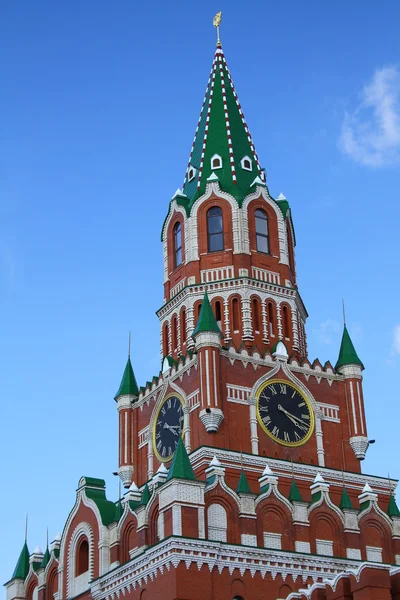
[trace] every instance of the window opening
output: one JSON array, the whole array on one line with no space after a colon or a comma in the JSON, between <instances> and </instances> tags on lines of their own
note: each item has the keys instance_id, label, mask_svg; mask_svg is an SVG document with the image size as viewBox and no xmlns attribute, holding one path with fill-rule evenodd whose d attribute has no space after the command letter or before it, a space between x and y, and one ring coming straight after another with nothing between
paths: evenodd
<instances>
[{"instance_id":1,"label":"window opening","mask_svg":"<svg viewBox=\"0 0 400 600\"><path fill-rule=\"evenodd\" d=\"M89 545L87 540L83 539L79 545L77 553L76 574L78 576L88 571L89 569Z\"/></svg>"},{"instance_id":2,"label":"window opening","mask_svg":"<svg viewBox=\"0 0 400 600\"><path fill-rule=\"evenodd\" d=\"M244 170L252 171L252 163L251 159L247 156L245 156L241 161L241 165Z\"/></svg>"},{"instance_id":3,"label":"window opening","mask_svg":"<svg viewBox=\"0 0 400 600\"><path fill-rule=\"evenodd\" d=\"M267 215L265 211L261 209L257 209L255 212L255 221L256 239L256 243L257 251L264 253L269 253L268 224L268 220Z\"/></svg>"},{"instance_id":4,"label":"window opening","mask_svg":"<svg viewBox=\"0 0 400 600\"><path fill-rule=\"evenodd\" d=\"M285 305L283 308L283 330L284 328L283 334L285 338L285 339L289 339L290 334L289 321L289 313L288 309Z\"/></svg>"},{"instance_id":5,"label":"window opening","mask_svg":"<svg viewBox=\"0 0 400 600\"><path fill-rule=\"evenodd\" d=\"M168 324L167 322L164 326L163 343L163 355L166 356L168 355L169 337L169 329Z\"/></svg>"},{"instance_id":6,"label":"window opening","mask_svg":"<svg viewBox=\"0 0 400 600\"><path fill-rule=\"evenodd\" d=\"M174 227L174 264L175 268L181 264L182 262L182 242L181 225L178 221Z\"/></svg>"},{"instance_id":7,"label":"window opening","mask_svg":"<svg viewBox=\"0 0 400 600\"><path fill-rule=\"evenodd\" d=\"M260 332L259 313L259 303L257 299L253 297L252 303L253 315L253 324L255 333L259 333Z\"/></svg>"},{"instance_id":8,"label":"window opening","mask_svg":"<svg viewBox=\"0 0 400 600\"><path fill-rule=\"evenodd\" d=\"M192 167L189 168L188 177L188 181L189 181L193 180L196 174L196 169Z\"/></svg>"},{"instance_id":9,"label":"window opening","mask_svg":"<svg viewBox=\"0 0 400 600\"><path fill-rule=\"evenodd\" d=\"M182 310L181 315L181 342L183 346L186 342L186 311L184 310Z\"/></svg>"},{"instance_id":10,"label":"window opening","mask_svg":"<svg viewBox=\"0 0 400 600\"><path fill-rule=\"evenodd\" d=\"M218 299L215 303L215 318L219 328L222 329L222 318L221 307L221 303Z\"/></svg>"},{"instance_id":11,"label":"window opening","mask_svg":"<svg viewBox=\"0 0 400 600\"><path fill-rule=\"evenodd\" d=\"M274 336L274 318L273 305L270 301L270 303L268 303L268 316L269 328L269 332L270 336Z\"/></svg>"},{"instance_id":12,"label":"window opening","mask_svg":"<svg viewBox=\"0 0 400 600\"><path fill-rule=\"evenodd\" d=\"M239 303L237 298L234 298L232 302L232 307L233 325L234 333L237 333L239 330Z\"/></svg>"},{"instance_id":13,"label":"window opening","mask_svg":"<svg viewBox=\"0 0 400 600\"><path fill-rule=\"evenodd\" d=\"M217 169L222 168L222 160L220 156L218 155L214 155L211 159L211 168L213 169Z\"/></svg>"},{"instance_id":14,"label":"window opening","mask_svg":"<svg viewBox=\"0 0 400 600\"><path fill-rule=\"evenodd\" d=\"M208 248L208 252L214 252L224 250L223 223L222 211L220 207L213 207L208 210L207 215Z\"/></svg>"},{"instance_id":15,"label":"window opening","mask_svg":"<svg viewBox=\"0 0 400 600\"><path fill-rule=\"evenodd\" d=\"M176 351L177 347L178 340L177 325L177 318L175 317L174 316L172 324L173 330L172 328L173 338L173 351Z\"/></svg>"}]
</instances>

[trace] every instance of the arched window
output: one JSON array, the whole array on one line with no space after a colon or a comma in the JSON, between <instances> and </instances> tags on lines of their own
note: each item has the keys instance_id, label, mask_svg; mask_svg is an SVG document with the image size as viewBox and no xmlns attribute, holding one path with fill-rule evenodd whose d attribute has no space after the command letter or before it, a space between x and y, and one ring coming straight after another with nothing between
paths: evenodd
<instances>
[{"instance_id":1,"label":"arched window","mask_svg":"<svg viewBox=\"0 0 400 600\"><path fill-rule=\"evenodd\" d=\"M222 157L216 154L212 156L211 161L211 168L214 169L218 169L222 168Z\"/></svg>"},{"instance_id":2,"label":"arched window","mask_svg":"<svg viewBox=\"0 0 400 600\"><path fill-rule=\"evenodd\" d=\"M178 342L178 335L177 322L177 318L178 317L174 316L172 322L172 350L173 352L177 350Z\"/></svg>"},{"instance_id":3,"label":"arched window","mask_svg":"<svg viewBox=\"0 0 400 600\"><path fill-rule=\"evenodd\" d=\"M251 171L252 169L252 163L251 159L247 156L246 156L242 158L241 163L242 168L245 170Z\"/></svg>"},{"instance_id":4,"label":"arched window","mask_svg":"<svg viewBox=\"0 0 400 600\"><path fill-rule=\"evenodd\" d=\"M209 506L207 511L208 529L208 539L210 540L226 542L227 540L227 515L226 511L222 505L214 503Z\"/></svg>"},{"instance_id":5,"label":"arched window","mask_svg":"<svg viewBox=\"0 0 400 600\"><path fill-rule=\"evenodd\" d=\"M163 355L166 356L169 354L169 328L168 323L166 323L164 324L163 333Z\"/></svg>"},{"instance_id":6,"label":"arched window","mask_svg":"<svg viewBox=\"0 0 400 600\"><path fill-rule=\"evenodd\" d=\"M181 225L179 221L175 225L173 230L174 234L174 266L175 268L182 263L182 240Z\"/></svg>"},{"instance_id":7,"label":"arched window","mask_svg":"<svg viewBox=\"0 0 400 600\"><path fill-rule=\"evenodd\" d=\"M223 222L222 211L220 207L213 207L208 210L207 215L207 222L208 244L208 251L213 252L220 251L224 249Z\"/></svg>"},{"instance_id":8,"label":"arched window","mask_svg":"<svg viewBox=\"0 0 400 600\"><path fill-rule=\"evenodd\" d=\"M239 314L239 302L237 298L234 298L232 302L232 314L233 328L234 332L238 332L239 330L240 324L239 326L240 321Z\"/></svg>"},{"instance_id":9,"label":"arched window","mask_svg":"<svg viewBox=\"0 0 400 600\"><path fill-rule=\"evenodd\" d=\"M259 302L257 298L253 298L252 301L252 313L253 325L255 333L259 333L260 331L259 307Z\"/></svg>"},{"instance_id":10,"label":"arched window","mask_svg":"<svg viewBox=\"0 0 400 600\"><path fill-rule=\"evenodd\" d=\"M222 318L221 303L218 299L215 303L215 318L217 322L219 328L222 329Z\"/></svg>"},{"instance_id":11,"label":"arched window","mask_svg":"<svg viewBox=\"0 0 400 600\"><path fill-rule=\"evenodd\" d=\"M261 209L257 209L255 212L255 221L256 239L256 243L257 251L265 253L269 253L268 227L268 220L267 215L265 211Z\"/></svg>"},{"instance_id":12,"label":"arched window","mask_svg":"<svg viewBox=\"0 0 400 600\"><path fill-rule=\"evenodd\" d=\"M274 310L273 303L269 301L268 306L268 319L269 333L270 337L275 335L274 330Z\"/></svg>"},{"instance_id":13,"label":"arched window","mask_svg":"<svg viewBox=\"0 0 400 600\"><path fill-rule=\"evenodd\" d=\"M89 569L89 545L87 539L83 538L79 544L77 549L76 556L76 569L75 573L77 577L78 576L88 571Z\"/></svg>"},{"instance_id":14,"label":"arched window","mask_svg":"<svg viewBox=\"0 0 400 600\"><path fill-rule=\"evenodd\" d=\"M183 346L186 342L186 312L184 308L181 313L181 345Z\"/></svg>"},{"instance_id":15,"label":"arched window","mask_svg":"<svg viewBox=\"0 0 400 600\"><path fill-rule=\"evenodd\" d=\"M289 311L287 306L283 306L282 313L283 319L283 336L285 339L289 339L290 335Z\"/></svg>"}]
</instances>

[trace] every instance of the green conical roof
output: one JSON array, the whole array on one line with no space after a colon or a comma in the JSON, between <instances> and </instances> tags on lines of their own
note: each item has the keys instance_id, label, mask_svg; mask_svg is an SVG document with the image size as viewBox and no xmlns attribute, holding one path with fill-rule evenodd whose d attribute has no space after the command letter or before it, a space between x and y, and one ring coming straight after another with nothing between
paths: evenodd
<instances>
[{"instance_id":1,"label":"green conical roof","mask_svg":"<svg viewBox=\"0 0 400 600\"><path fill-rule=\"evenodd\" d=\"M291 502L296 501L300 502L303 501L302 497L294 478L293 477L292 481L289 494L289 499Z\"/></svg>"},{"instance_id":2,"label":"green conical roof","mask_svg":"<svg viewBox=\"0 0 400 600\"><path fill-rule=\"evenodd\" d=\"M115 521L119 521L123 513L123 509L121 501L119 499L116 505L115 516Z\"/></svg>"},{"instance_id":3,"label":"green conical roof","mask_svg":"<svg viewBox=\"0 0 400 600\"><path fill-rule=\"evenodd\" d=\"M400 516L400 512L394 497L391 493L388 506L387 511L388 516L393 517L398 517Z\"/></svg>"},{"instance_id":4,"label":"green conical roof","mask_svg":"<svg viewBox=\"0 0 400 600\"><path fill-rule=\"evenodd\" d=\"M339 507L341 510L346 509L352 509L353 507L351 500L345 487L343 487L343 490L340 502Z\"/></svg>"},{"instance_id":5,"label":"green conical roof","mask_svg":"<svg viewBox=\"0 0 400 600\"><path fill-rule=\"evenodd\" d=\"M240 474L240 475L236 491L237 494L243 493L246 494L250 494L251 490L247 479L245 474L243 470L242 470Z\"/></svg>"},{"instance_id":6,"label":"green conical roof","mask_svg":"<svg viewBox=\"0 0 400 600\"><path fill-rule=\"evenodd\" d=\"M183 441L180 436L178 442L175 452L171 465L169 469L168 474L166 481L168 481L174 478L192 480L196 479L186 450Z\"/></svg>"},{"instance_id":7,"label":"green conical roof","mask_svg":"<svg viewBox=\"0 0 400 600\"><path fill-rule=\"evenodd\" d=\"M253 142L242 111L225 58L222 48L218 47L215 54L202 108L192 147L187 171L183 187L183 192L192 203L200 195L204 193L207 181L211 174L215 173L223 190L229 192L241 203L256 177L260 177L264 183L264 174L260 166ZM222 159L222 168L216 168L211 163L216 154ZM245 157L250 161L243 167L241 162Z\"/></svg>"},{"instance_id":8,"label":"green conical roof","mask_svg":"<svg viewBox=\"0 0 400 600\"><path fill-rule=\"evenodd\" d=\"M140 503L144 505L148 505L146 504L149 502L151 494L147 483L146 483L144 488L143 491Z\"/></svg>"},{"instance_id":9,"label":"green conical roof","mask_svg":"<svg viewBox=\"0 0 400 600\"><path fill-rule=\"evenodd\" d=\"M11 580L16 579L25 579L29 571L29 553L26 541L25 541L24 545L19 557L11 579Z\"/></svg>"},{"instance_id":10,"label":"green conical roof","mask_svg":"<svg viewBox=\"0 0 400 600\"><path fill-rule=\"evenodd\" d=\"M362 369L364 369L364 365L359 358L356 352L347 329L345 324L340 348L339 355L335 368L337 370L341 367L345 365L355 364L361 366Z\"/></svg>"},{"instance_id":11,"label":"green conical roof","mask_svg":"<svg viewBox=\"0 0 400 600\"><path fill-rule=\"evenodd\" d=\"M133 395L138 396L139 392L138 386L136 380L129 355L128 358L119 389L115 396L115 398L121 395Z\"/></svg>"},{"instance_id":12,"label":"green conical roof","mask_svg":"<svg viewBox=\"0 0 400 600\"><path fill-rule=\"evenodd\" d=\"M42 561L40 565L40 568L45 568L49 562L50 558L50 554L48 546L47 545L46 549L45 553L44 553Z\"/></svg>"},{"instance_id":13,"label":"green conical roof","mask_svg":"<svg viewBox=\"0 0 400 600\"><path fill-rule=\"evenodd\" d=\"M222 338L222 333L217 323L211 306L209 300L207 292L205 292L198 320L195 328L192 334L193 339L198 332L217 332Z\"/></svg>"}]
</instances>

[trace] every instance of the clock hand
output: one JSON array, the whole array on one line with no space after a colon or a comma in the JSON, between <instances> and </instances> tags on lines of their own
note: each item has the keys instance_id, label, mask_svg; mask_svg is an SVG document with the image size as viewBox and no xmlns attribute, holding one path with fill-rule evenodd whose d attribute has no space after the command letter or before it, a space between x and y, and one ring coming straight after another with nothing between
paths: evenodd
<instances>
[{"instance_id":1,"label":"clock hand","mask_svg":"<svg viewBox=\"0 0 400 600\"><path fill-rule=\"evenodd\" d=\"M298 417L290 413L286 410L279 404L277 408L285 414L297 427L303 429L301 428L305 427L308 429L308 424L304 421ZM301 423L301 425L298 424Z\"/></svg>"},{"instance_id":2,"label":"clock hand","mask_svg":"<svg viewBox=\"0 0 400 600\"><path fill-rule=\"evenodd\" d=\"M163 428L172 431L174 435L178 436L179 435L177 431L174 430L180 426L171 426L167 423L164 423L164 424Z\"/></svg>"}]
</instances>

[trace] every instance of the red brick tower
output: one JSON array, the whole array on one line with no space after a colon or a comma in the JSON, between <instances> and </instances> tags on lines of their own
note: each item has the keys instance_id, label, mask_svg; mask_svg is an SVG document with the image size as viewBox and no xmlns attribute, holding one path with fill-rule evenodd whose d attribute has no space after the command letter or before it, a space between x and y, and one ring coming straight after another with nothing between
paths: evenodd
<instances>
[{"instance_id":1,"label":"red brick tower","mask_svg":"<svg viewBox=\"0 0 400 600\"><path fill-rule=\"evenodd\" d=\"M30 556L25 544L8 589L8 600L65 600L76 597L111 600L124 596L131 600L258 600L297 599L326 600L400 600L400 514L393 495L393 481L361 473L361 462L369 446L362 389L362 365L345 326L337 366L308 360L305 329L307 315L297 285L294 254L295 238L290 206L282 194L275 200L270 194L221 47L218 43L183 185L172 197L162 231L164 262L164 303L160 310L162 370L145 386L138 388L129 357L116 398L119 422L119 475L127 491L116 503L106 499L104 480L86 477L80 478L76 501L60 538L42 555L38 549Z\"/></svg>"}]
</instances>

